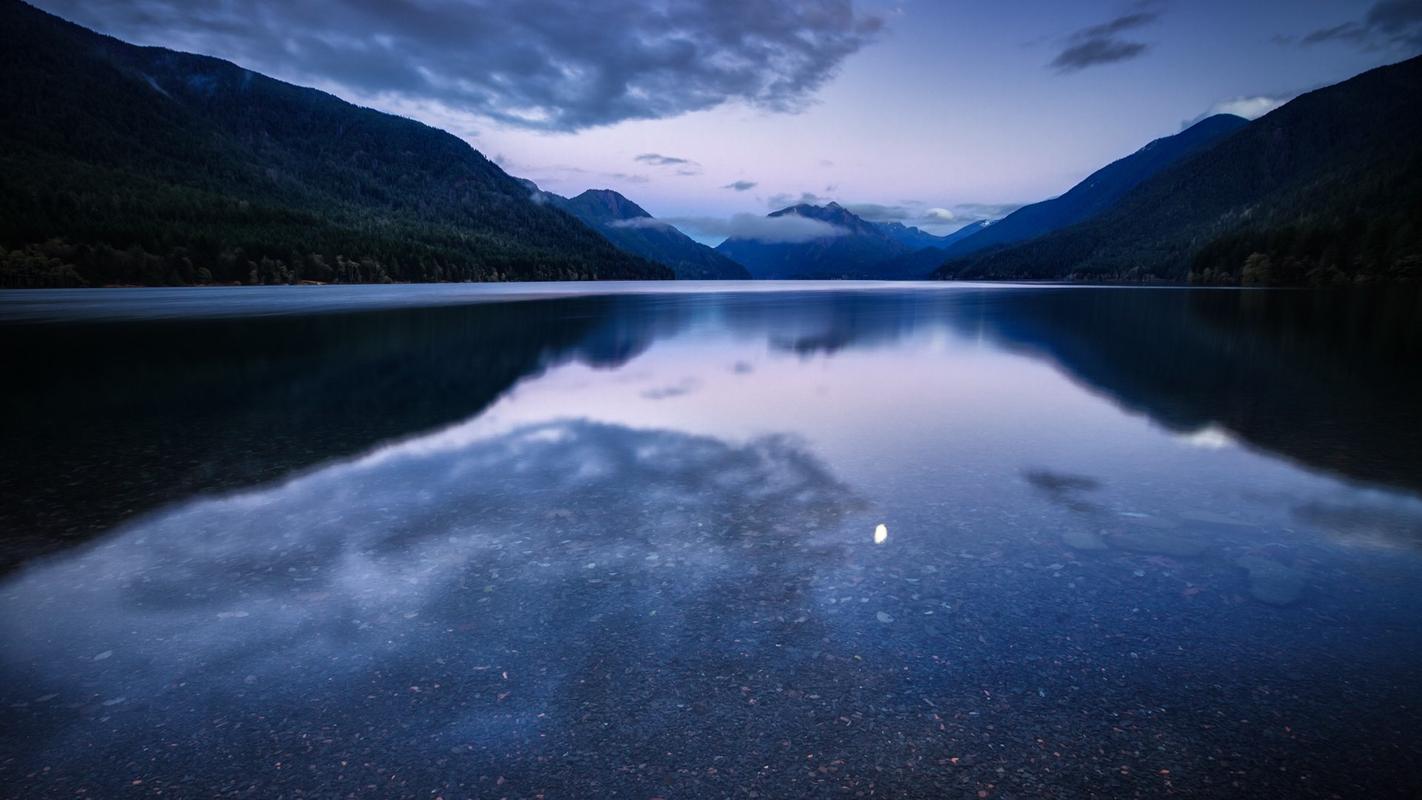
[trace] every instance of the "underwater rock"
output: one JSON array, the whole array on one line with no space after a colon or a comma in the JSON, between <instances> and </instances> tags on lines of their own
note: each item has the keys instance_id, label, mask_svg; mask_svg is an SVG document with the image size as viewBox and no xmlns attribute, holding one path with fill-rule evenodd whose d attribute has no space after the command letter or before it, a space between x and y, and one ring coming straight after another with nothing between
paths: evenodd
<instances>
[{"instance_id":1,"label":"underwater rock","mask_svg":"<svg viewBox=\"0 0 1422 800\"><path fill-rule=\"evenodd\" d=\"M1198 556L1206 549L1202 543L1188 536L1169 531L1145 528L1138 528L1132 530L1110 534L1107 541L1111 546L1132 552L1183 558Z\"/></svg>"},{"instance_id":2,"label":"underwater rock","mask_svg":"<svg viewBox=\"0 0 1422 800\"><path fill-rule=\"evenodd\" d=\"M1249 593L1257 600L1270 605L1281 606L1291 605L1298 600L1306 586L1306 577L1303 572L1275 561L1257 556L1245 556L1235 563L1248 572Z\"/></svg>"},{"instance_id":3,"label":"underwater rock","mask_svg":"<svg viewBox=\"0 0 1422 800\"><path fill-rule=\"evenodd\" d=\"M1090 531L1076 530L1071 530L1062 534L1061 539L1066 546L1079 551L1094 551L1105 550L1107 546L1104 540L1098 535Z\"/></svg>"}]
</instances>

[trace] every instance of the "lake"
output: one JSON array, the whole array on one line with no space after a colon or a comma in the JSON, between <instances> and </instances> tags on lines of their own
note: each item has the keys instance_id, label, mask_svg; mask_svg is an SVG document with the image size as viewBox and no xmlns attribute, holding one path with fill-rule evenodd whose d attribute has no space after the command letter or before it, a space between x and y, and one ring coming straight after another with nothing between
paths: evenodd
<instances>
[{"instance_id":1,"label":"lake","mask_svg":"<svg viewBox=\"0 0 1422 800\"><path fill-rule=\"evenodd\" d=\"M0 293L7 380L0 510L0 782L6 796L675 798L896 797L1416 797L1422 792L1422 299L1414 289L1372 293L974 285L617 284L89 290Z\"/></svg>"}]
</instances>

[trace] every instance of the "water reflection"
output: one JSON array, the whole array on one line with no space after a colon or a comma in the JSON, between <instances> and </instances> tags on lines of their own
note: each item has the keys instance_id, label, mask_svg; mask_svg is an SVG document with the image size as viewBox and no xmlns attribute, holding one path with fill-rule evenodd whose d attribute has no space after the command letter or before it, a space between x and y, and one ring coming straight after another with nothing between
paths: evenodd
<instances>
[{"instance_id":1,"label":"water reflection","mask_svg":"<svg viewBox=\"0 0 1422 800\"><path fill-rule=\"evenodd\" d=\"M589 335L608 314L607 300L591 298L561 302L530 320L522 303L357 314L58 325L15 325L1 329L8 346L13 391L5 393L0 433L11 449L34 457L0 462L0 486L9 502L0 505L0 529L6 533L5 566L33 552L91 536L132 515L195 493L227 490L272 480L330 459L353 455L379 443L439 428L475 414L521 379L571 358L612 367L634 354L611 354L602 338Z\"/></svg>"},{"instance_id":2,"label":"water reflection","mask_svg":"<svg viewBox=\"0 0 1422 800\"><path fill-rule=\"evenodd\" d=\"M1048 360L1073 379L1174 431L1190 444L1218 447L1237 440L1348 476L1422 490L1422 433L1414 423L1422 388L1421 301L1405 291L1377 295L1095 290L967 289L913 293L837 292L594 297L350 314L0 327L12 355L0 431L13 450L37 455L0 464L0 486L11 500L0 509L6 564L56 544L90 537L131 514L195 493L252 485L390 440L429 431L475 414L520 381L570 359L612 369L634 360L658 340L715 330L807 358L852 349L881 349L936 335L964 336ZM697 381L682 374L645 389L649 397L674 398L698 391ZM755 369L751 360L737 359L731 368L739 375Z\"/></svg>"},{"instance_id":3,"label":"water reflection","mask_svg":"<svg viewBox=\"0 0 1422 800\"><path fill-rule=\"evenodd\" d=\"M7 643L2 683L35 705L15 718L12 745L41 744L51 764L94 758L96 746L119 760L143 746L166 749L170 758L194 757L178 730L203 725L214 710L235 727L265 710L299 702L324 727L369 721L376 751L497 752L551 736L568 746L567 731L591 714L608 715L648 736L675 732L678 714L730 690L712 676L717 660L734 663L746 649L776 648L780 682L796 682L796 662L812 663L823 650L823 620L809 608L823 566L843 560L836 524L858 504L852 494L794 442L772 438L735 446L714 439L572 421L535 426L466 444L459 432L398 446L263 491L188 504L121 530L76 557L30 573L6 586L0 628ZM75 789L125 777L100 770L73 780ZM697 652L696 661L677 666L681 652Z\"/></svg>"},{"instance_id":4,"label":"water reflection","mask_svg":"<svg viewBox=\"0 0 1422 800\"><path fill-rule=\"evenodd\" d=\"M1083 495L1100 488L1100 483L1097 479L1087 476L1054 472L1044 469L1028 469L1023 474L1025 480L1050 500L1078 512L1090 512L1098 510L1097 506L1084 499Z\"/></svg>"},{"instance_id":5,"label":"water reflection","mask_svg":"<svg viewBox=\"0 0 1422 800\"><path fill-rule=\"evenodd\" d=\"M116 785L173 795L547 796L993 796L1190 794L1195 796L1404 795L1416 788L1422 645L1422 441L1415 420L1421 346L1395 296L965 287L949 290L613 296L310 316L5 326L21 388L6 397L5 440L31 456L0 465L7 503L0 513L12 561L31 560L0 582L0 698L10 713L0 744L0 778L20 796L111 795Z\"/></svg>"},{"instance_id":6,"label":"water reflection","mask_svg":"<svg viewBox=\"0 0 1422 800\"><path fill-rule=\"evenodd\" d=\"M1072 378L1170 429L1211 445L1231 435L1262 449L1353 478L1422 490L1422 430L1415 424L1422 381L1422 291L1404 288L1394 291L1361 293L1161 291L1154 298L1123 290L1027 292L980 318L982 329L1009 347L1052 359Z\"/></svg>"}]
</instances>

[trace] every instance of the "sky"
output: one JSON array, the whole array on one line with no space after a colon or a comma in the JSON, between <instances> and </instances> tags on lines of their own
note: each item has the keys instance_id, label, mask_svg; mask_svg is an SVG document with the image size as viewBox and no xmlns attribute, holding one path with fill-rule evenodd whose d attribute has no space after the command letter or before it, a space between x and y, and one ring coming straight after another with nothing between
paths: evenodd
<instances>
[{"instance_id":1,"label":"sky","mask_svg":"<svg viewBox=\"0 0 1422 800\"><path fill-rule=\"evenodd\" d=\"M774 209L798 202L836 202L872 220L903 222L939 234L1061 193L1094 170L1209 113L1227 111L1255 118L1298 94L1422 52L1422 0L1072 0L975 0L300 0L36 0L45 10L128 41L217 56L283 80L321 88L350 101L421 120L457 134L511 173L567 197L590 188L613 188L702 241L714 243Z\"/></svg>"}]
</instances>

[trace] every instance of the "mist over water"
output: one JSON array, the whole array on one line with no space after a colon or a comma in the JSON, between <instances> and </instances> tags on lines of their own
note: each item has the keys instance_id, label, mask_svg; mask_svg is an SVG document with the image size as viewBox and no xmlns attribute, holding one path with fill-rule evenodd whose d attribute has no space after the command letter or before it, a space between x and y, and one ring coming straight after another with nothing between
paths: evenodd
<instances>
[{"instance_id":1,"label":"mist over water","mask_svg":"<svg viewBox=\"0 0 1422 800\"><path fill-rule=\"evenodd\" d=\"M431 299L429 287L361 287L358 303L312 291L310 309L246 294L247 315L218 315L225 289L153 297L98 292L81 311L0 296L13 382L0 431L18 457L0 463L5 574L0 580L0 781L21 797L73 795L470 797L1107 796L1402 796L1422 790L1412 766L1422 754L1422 431L1416 424L1422 364L1416 295L949 286L825 291L671 291L547 297Z\"/></svg>"}]
</instances>

